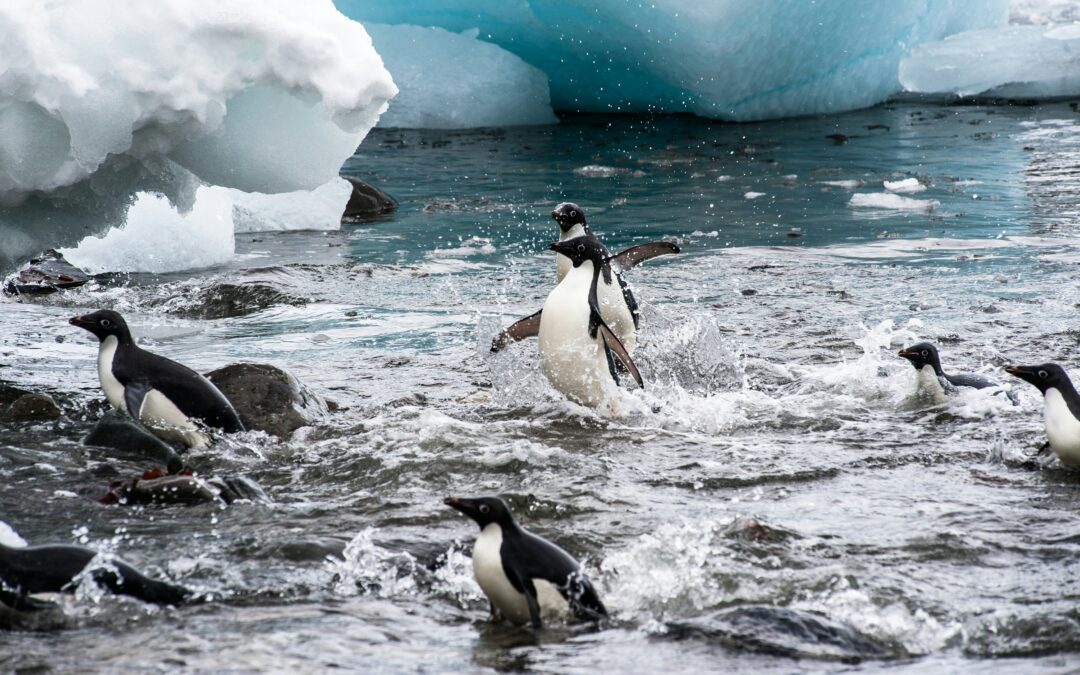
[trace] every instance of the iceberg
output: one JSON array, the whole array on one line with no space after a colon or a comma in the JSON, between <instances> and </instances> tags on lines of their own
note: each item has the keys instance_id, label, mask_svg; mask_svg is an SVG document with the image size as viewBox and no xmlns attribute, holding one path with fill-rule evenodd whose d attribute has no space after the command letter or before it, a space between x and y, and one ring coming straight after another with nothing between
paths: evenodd
<instances>
[{"instance_id":1,"label":"iceberg","mask_svg":"<svg viewBox=\"0 0 1080 675\"><path fill-rule=\"evenodd\" d=\"M455 33L438 28L367 23L365 27L400 91L379 121L379 127L428 128L465 128L553 124L558 121L551 107L547 76L515 55L491 43L480 40L476 29Z\"/></svg>"},{"instance_id":2,"label":"iceberg","mask_svg":"<svg viewBox=\"0 0 1080 675\"><path fill-rule=\"evenodd\" d=\"M345 14L365 22L434 26L455 32L478 29L480 38L508 51L545 73L550 83L552 103L556 109L595 112L690 112L713 118L742 121L841 111L872 105L901 90L898 75L899 60L915 46L960 32L1004 26L1008 20L1009 0L915 0L900 2L769 0L654 0L645 4L615 0L335 0ZM470 85L484 75L474 71L466 80Z\"/></svg>"},{"instance_id":3,"label":"iceberg","mask_svg":"<svg viewBox=\"0 0 1080 675\"><path fill-rule=\"evenodd\" d=\"M941 94L1008 99L1033 99L1056 98L1080 94L1080 23L1048 26L1026 25L960 33L939 41L920 45L900 64L900 79L906 90L914 93Z\"/></svg>"},{"instance_id":4,"label":"iceberg","mask_svg":"<svg viewBox=\"0 0 1080 675\"><path fill-rule=\"evenodd\" d=\"M362 25L346 18L327 0L299 3L282 0L222 0L213 4L170 0L151 3L117 3L110 0L75 0L43 3L32 0L8 0L0 5L0 198L0 271L48 246L69 244L127 222L128 210L150 208L158 194L166 199L179 217L209 196L200 192L201 184L268 193L313 189L332 180L398 91ZM222 209L225 198L210 201Z\"/></svg>"}]
</instances>

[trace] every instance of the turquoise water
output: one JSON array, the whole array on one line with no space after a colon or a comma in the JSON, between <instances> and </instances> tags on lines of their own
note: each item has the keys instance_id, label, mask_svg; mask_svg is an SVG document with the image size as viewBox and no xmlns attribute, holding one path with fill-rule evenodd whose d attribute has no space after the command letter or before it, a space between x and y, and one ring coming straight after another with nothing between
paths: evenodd
<instances>
[{"instance_id":1,"label":"turquoise water","mask_svg":"<svg viewBox=\"0 0 1080 675\"><path fill-rule=\"evenodd\" d=\"M985 107L904 102L844 115L729 126L689 117L567 117L556 127L455 132L376 130L343 170L380 186L402 202L393 217L333 233L238 234L237 255L227 267L186 273L103 278L66 296L1 305L0 379L71 394L66 418L56 424L0 427L0 517L32 543L86 541L215 597L209 604L159 612L129 601L83 594L66 605L72 626L59 634L0 634L0 665L9 668L360 669L377 672L726 670L752 672L891 670L927 672L1054 671L1073 666L1080 641L1076 475L1057 466L1038 467L1030 458L1044 438L1037 392L1017 385L1020 405L977 391L938 405L914 398L915 371L894 352L921 338L939 341L948 368L998 375L1007 362L1056 360L1075 368L1076 330L1080 128L1069 106ZM78 443L99 413L94 344L64 322L72 314L105 305L123 311L146 347L205 371L235 361L274 362L343 408L284 442L250 433L194 455L191 462L207 473L245 473L266 488L274 503L126 509L92 503L109 481L148 468ZM612 421L566 401L545 383L530 342L492 358L485 348L498 328L540 307L553 282L551 208L564 199L582 204L594 229L612 250L661 237L680 243L682 255L648 262L628 275L645 310L638 352L647 389L626 394L627 416ZM614 619L606 628L527 630L490 623L467 558L475 528L440 502L447 495L504 494L525 525L582 557ZM289 297L240 316L203 319L204 292L223 284L261 284ZM852 206L853 195L882 195L882 182L914 178L923 186L901 210ZM800 636L781 611L825 627Z\"/></svg>"}]
</instances>

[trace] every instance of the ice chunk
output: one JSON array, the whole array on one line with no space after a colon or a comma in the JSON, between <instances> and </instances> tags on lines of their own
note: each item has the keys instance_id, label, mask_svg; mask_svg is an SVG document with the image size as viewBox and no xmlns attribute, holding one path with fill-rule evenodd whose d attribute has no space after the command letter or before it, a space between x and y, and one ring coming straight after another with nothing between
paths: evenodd
<instances>
[{"instance_id":1,"label":"ice chunk","mask_svg":"<svg viewBox=\"0 0 1080 675\"><path fill-rule=\"evenodd\" d=\"M479 40L476 29L461 33L409 25L384 25L369 23L365 26L400 91L379 123L381 127L432 128L466 128L500 126L553 124L558 121L552 110L546 75L517 56L489 42Z\"/></svg>"},{"instance_id":2,"label":"ice chunk","mask_svg":"<svg viewBox=\"0 0 1080 675\"><path fill-rule=\"evenodd\" d=\"M891 193L860 193L852 196L848 203L850 207L861 208L869 208L919 212L931 212L941 204L936 200L924 200L911 198Z\"/></svg>"},{"instance_id":3,"label":"ice chunk","mask_svg":"<svg viewBox=\"0 0 1080 675\"><path fill-rule=\"evenodd\" d=\"M340 229L341 217L352 191L351 183L339 177L312 191L303 191L275 194L246 193L230 189L233 205L232 216L236 233L299 230L330 231Z\"/></svg>"},{"instance_id":4,"label":"ice chunk","mask_svg":"<svg viewBox=\"0 0 1080 675\"><path fill-rule=\"evenodd\" d=\"M913 177L896 181L883 181L883 186L887 191L895 193L915 193L925 191L926 187L917 179Z\"/></svg>"},{"instance_id":5,"label":"ice chunk","mask_svg":"<svg viewBox=\"0 0 1080 675\"><path fill-rule=\"evenodd\" d=\"M164 191L159 184L173 181L183 166L201 181L251 191L276 192L315 188L333 178L397 91L363 27L340 14L329 0L296 3L288 0L223 0L213 3L166 0L150 3L119 3L108 0L77 0L41 3L36 0L6 0L0 4L0 222L0 270L45 247L120 225L135 192Z\"/></svg>"},{"instance_id":6,"label":"ice chunk","mask_svg":"<svg viewBox=\"0 0 1080 675\"><path fill-rule=\"evenodd\" d=\"M27 546L27 542L9 525L5 521L0 521L0 545L12 547L23 547Z\"/></svg>"},{"instance_id":7,"label":"ice chunk","mask_svg":"<svg viewBox=\"0 0 1080 675\"><path fill-rule=\"evenodd\" d=\"M478 27L482 38L510 51L548 74L554 108L600 112L691 112L722 119L747 120L846 110L874 104L901 89L897 75L899 61L913 46L961 31L1004 26L1007 20L1009 0L921 0L917 2L866 2L862 0L831 0L827 3L796 0L702 2L698 0L655 0L643 3L620 0L566 0L498 2L489 0L414 0L405 3L380 0L335 0L344 13L363 21L438 26L454 32Z\"/></svg>"},{"instance_id":8,"label":"ice chunk","mask_svg":"<svg viewBox=\"0 0 1080 675\"><path fill-rule=\"evenodd\" d=\"M232 216L233 202L228 189L217 187L202 187L197 191L193 207L185 213L178 212L164 195L140 192L126 215L126 226L111 229L104 237L87 237L74 248L60 249L61 254L74 265L90 273L115 272L148 272L159 273L214 266L228 261L234 253L234 242Z\"/></svg>"},{"instance_id":9,"label":"ice chunk","mask_svg":"<svg viewBox=\"0 0 1080 675\"><path fill-rule=\"evenodd\" d=\"M1080 21L1080 3L1075 0L1011 0L1009 10L1010 23L1025 25L1042 25L1054 23L1067 23Z\"/></svg>"},{"instance_id":10,"label":"ice chunk","mask_svg":"<svg viewBox=\"0 0 1080 675\"><path fill-rule=\"evenodd\" d=\"M905 88L911 92L1022 99L1063 97L1080 94L1080 23L1054 26L1012 26L999 29L965 32L940 41L921 45L900 63L900 79Z\"/></svg>"},{"instance_id":11,"label":"ice chunk","mask_svg":"<svg viewBox=\"0 0 1080 675\"><path fill-rule=\"evenodd\" d=\"M857 179L847 179L845 180L841 180L821 181L822 184L833 187L838 187L850 190L858 189L864 185L864 181Z\"/></svg>"}]
</instances>

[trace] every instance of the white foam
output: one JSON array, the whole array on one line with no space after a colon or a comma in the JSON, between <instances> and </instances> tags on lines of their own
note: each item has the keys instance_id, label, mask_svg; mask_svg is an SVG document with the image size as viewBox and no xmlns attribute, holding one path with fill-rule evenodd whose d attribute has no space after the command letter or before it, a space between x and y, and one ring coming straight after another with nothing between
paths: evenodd
<instances>
[{"instance_id":1,"label":"white foam","mask_svg":"<svg viewBox=\"0 0 1080 675\"><path fill-rule=\"evenodd\" d=\"M921 183L917 178L908 178L896 181L883 181L883 187L888 191L894 193L903 193L907 194L921 192L926 190L926 186Z\"/></svg>"},{"instance_id":2,"label":"white foam","mask_svg":"<svg viewBox=\"0 0 1080 675\"><path fill-rule=\"evenodd\" d=\"M0 544L11 547L26 547L28 544L22 537L15 532L13 528L4 521L0 521Z\"/></svg>"},{"instance_id":3,"label":"white foam","mask_svg":"<svg viewBox=\"0 0 1080 675\"><path fill-rule=\"evenodd\" d=\"M385 25L368 23L366 27L401 91L380 121L381 127L432 128L461 128L553 124L558 121L552 109L546 75L509 51L479 39L475 29L457 33L441 29L407 25Z\"/></svg>"},{"instance_id":4,"label":"white foam","mask_svg":"<svg viewBox=\"0 0 1080 675\"><path fill-rule=\"evenodd\" d=\"M833 187L838 187L850 190L853 190L863 186L864 182L862 180L853 179L849 180L821 181L822 184Z\"/></svg>"},{"instance_id":5,"label":"white foam","mask_svg":"<svg viewBox=\"0 0 1080 675\"><path fill-rule=\"evenodd\" d=\"M859 208L884 209L899 211L921 212L929 213L941 205L937 200L923 200L906 197L891 193L860 193L852 196L848 203L850 207Z\"/></svg>"}]
</instances>

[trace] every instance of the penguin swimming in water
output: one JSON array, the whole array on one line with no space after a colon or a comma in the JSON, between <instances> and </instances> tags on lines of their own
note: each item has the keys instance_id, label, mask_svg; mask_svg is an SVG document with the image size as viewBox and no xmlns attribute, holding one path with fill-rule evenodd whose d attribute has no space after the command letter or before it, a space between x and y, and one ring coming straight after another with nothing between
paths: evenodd
<instances>
[{"instance_id":1,"label":"penguin swimming in water","mask_svg":"<svg viewBox=\"0 0 1080 675\"><path fill-rule=\"evenodd\" d=\"M7 592L0 600L9 605L18 608L21 603L28 602L29 594L71 592L79 582L76 578L98 556L97 552L87 548L67 545L46 545L27 547L17 547L0 544L0 584ZM192 593L186 588L148 578L123 560L114 559L104 561L90 573L95 581L114 593L131 596L146 602L165 605L179 605L191 598Z\"/></svg>"},{"instance_id":2,"label":"penguin swimming in water","mask_svg":"<svg viewBox=\"0 0 1080 675\"><path fill-rule=\"evenodd\" d=\"M605 267L597 293L602 316L627 349L631 352L636 345L636 333L639 323L639 307L630 288L621 275L639 263L661 255L679 253L680 249L675 244L659 241L632 247L612 257L604 247L604 257L610 261ZM585 235L591 235L583 210L574 203L560 203L550 215L560 227L560 242L567 241ZM491 352L497 352L511 342L538 335L541 311L520 320L501 332L492 340ZM566 255L556 254L558 284L574 266Z\"/></svg>"},{"instance_id":3,"label":"penguin swimming in water","mask_svg":"<svg viewBox=\"0 0 1080 675\"><path fill-rule=\"evenodd\" d=\"M922 342L899 350L898 355L910 361L918 372L918 389L932 397L936 402L943 402L947 393L953 393L962 387L978 389L1003 386L998 382L982 375L966 373L952 375L945 373L941 366L939 353L934 343ZM1013 396L1009 395L1011 401Z\"/></svg>"},{"instance_id":4,"label":"penguin swimming in water","mask_svg":"<svg viewBox=\"0 0 1080 675\"><path fill-rule=\"evenodd\" d=\"M70 318L69 323L92 332L100 341L98 369L101 386L109 402L117 409L130 415L164 438L183 442L190 447L207 447L211 439L200 425L231 433L245 430L237 413L223 394L203 376L183 365L141 349L136 345L122 316L112 310L101 310L94 313Z\"/></svg>"},{"instance_id":5,"label":"penguin swimming in water","mask_svg":"<svg viewBox=\"0 0 1080 675\"><path fill-rule=\"evenodd\" d=\"M1044 422L1050 448L1064 464L1073 467L1080 467L1080 397L1065 370L1058 364L1049 363L1035 366L1011 365L1005 368L1006 372L1034 385L1044 394Z\"/></svg>"},{"instance_id":6,"label":"penguin swimming in water","mask_svg":"<svg viewBox=\"0 0 1080 675\"><path fill-rule=\"evenodd\" d=\"M594 407L613 400L620 380L615 365L616 359L640 386L644 387L641 375L625 347L604 320L598 298L598 290L606 263L606 248L591 234L550 245L552 249L567 256L572 262L573 267L549 295L541 313L538 334L542 370L553 386L567 397L583 405Z\"/></svg>"},{"instance_id":7,"label":"penguin swimming in water","mask_svg":"<svg viewBox=\"0 0 1080 675\"><path fill-rule=\"evenodd\" d=\"M523 529L516 521L505 502L497 498L481 498L473 499L448 497L444 502L475 521L482 530L471 553L475 578L496 611L515 624L531 623L534 628L541 628L544 620L575 618L585 621L598 621L608 614L590 581L583 574L578 563L560 547Z\"/></svg>"}]
</instances>

